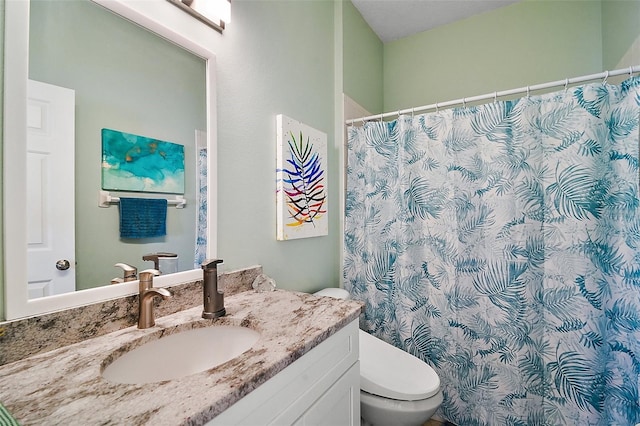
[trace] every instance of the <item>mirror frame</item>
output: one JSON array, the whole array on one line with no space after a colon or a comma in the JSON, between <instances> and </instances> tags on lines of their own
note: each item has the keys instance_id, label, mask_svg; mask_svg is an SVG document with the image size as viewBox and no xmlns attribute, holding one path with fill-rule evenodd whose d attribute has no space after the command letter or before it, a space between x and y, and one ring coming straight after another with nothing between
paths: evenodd
<instances>
[{"instance_id":1,"label":"mirror frame","mask_svg":"<svg viewBox=\"0 0 640 426\"><path fill-rule=\"evenodd\" d=\"M27 225L25 216L26 204L26 155L25 144L27 133L27 95L29 32L29 1L6 1L5 6L5 16L3 162L3 239L4 263L5 320L13 320L127 296L138 293L138 281L104 286L86 290L29 300L27 289ZM90 0L132 22L168 40L205 60L207 143L207 258L217 257L217 155L216 56L210 48L220 34L186 14L165 0L148 1L130 0ZM154 281L156 286L160 287L202 279L201 268L158 277Z\"/></svg>"}]
</instances>

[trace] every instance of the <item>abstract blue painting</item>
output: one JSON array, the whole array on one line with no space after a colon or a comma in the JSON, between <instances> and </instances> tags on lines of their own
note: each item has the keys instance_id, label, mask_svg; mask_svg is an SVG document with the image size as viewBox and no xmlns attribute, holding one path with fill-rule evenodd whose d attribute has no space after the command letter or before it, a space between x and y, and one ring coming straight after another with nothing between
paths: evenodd
<instances>
[{"instance_id":1,"label":"abstract blue painting","mask_svg":"<svg viewBox=\"0 0 640 426\"><path fill-rule=\"evenodd\" d=\"M143 192L184 194L184 145L168 142L109 129L102 129L102 190L109 190Z\"/></svg>"}]
</instances>

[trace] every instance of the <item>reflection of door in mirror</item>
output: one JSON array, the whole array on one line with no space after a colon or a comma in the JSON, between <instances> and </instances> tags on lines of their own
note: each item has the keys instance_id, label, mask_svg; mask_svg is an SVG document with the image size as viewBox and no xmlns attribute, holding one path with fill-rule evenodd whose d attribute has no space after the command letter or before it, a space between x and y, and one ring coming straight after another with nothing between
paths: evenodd
<instances>
[{"instance_id":1,"label":"reflection of door in mirror","mask_svg":"<svg viewBox=\"0 0 640 426\"><path fill-rule=\"evenodd\" d=\"M195 130L206 130L206 67L203 59L87 0L76 1L40 0L31 2L30 11L29 58L29 78L74 90L76 95L75 126L75 196L76 266L72 268L76 275L76 289L80 290L108 284L115 277L122 276L122 271L113 266L117 263L126 263L140 270L151 268L154 264L142 260L143 255L160 252L169 252L178 254L178 270L193 269L196 234L196 163ZM98 208L97 197L102 185L100 168L102 156L101 132L105 128L184 145L185 163L185 189L186 209L168 208L166 221L167 233L166 237L146 238L137 240L121 239L119 233L119 206L115 204L108 208ZM143 197L168 198L167 194L115 193L110 194L116 197Z\"/></svg>"},{"instance_id":2,"label":"reflection of door in mirror","mask_svg":"<svg viewBox=\"0 0 640 426\"><path fill-rule=\"evenodd\" d=\"M29 299L75 291L74 173L74 133L75 95L73 90L30 80L28 84L27 133L27 214L28 283Z\"/></svg>"}]
</instances>

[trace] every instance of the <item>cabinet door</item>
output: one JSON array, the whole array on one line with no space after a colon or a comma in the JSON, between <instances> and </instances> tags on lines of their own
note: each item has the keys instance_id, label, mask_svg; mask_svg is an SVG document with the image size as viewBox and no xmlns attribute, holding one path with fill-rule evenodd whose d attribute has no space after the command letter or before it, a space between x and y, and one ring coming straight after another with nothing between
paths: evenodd
<instances>
[{"instance_id":1,"label":"cabinet door","mask_svg":"<svg viewBox=\"0 0 640 426\"><path fill-rule=\"evenodd\" d=\"M309 419L317 418L321 420L318 424L335 426L346 425L359 425L359 341L358 320L356 319L307 353L209 422L207 426L227 426L231 425L254 426L274 425L279 426L295 424L309 414ZM329 421L327 417L322 421L322 414L329 415L332 398L332 390L339 394L338 398L352 401L351 413L345 406L343 410L345 419L350 415L355 417L356 422L350 424L348 419L336 422ZM310 411L320 400L326 398L326 402L318 405L317 412ZM342 391L348 385L354 390ZM343 418L343 414L331 413ZM332 404L340 403L337 399Z\"/></svg>"},{"instance_id":2,"label":"cabinet door","mask_svg":"<svg viewBox=\"0 0 640 426\"><path fill-rule=\"evenodd\" d=\"M311 426L315 425L322 426L328 425L339 426L355 426L360 424L360 400L359 396L360 388L360 371L359 362L357 362L326 391L294 424L296 426Z\"/></svg>"}]
</instances>

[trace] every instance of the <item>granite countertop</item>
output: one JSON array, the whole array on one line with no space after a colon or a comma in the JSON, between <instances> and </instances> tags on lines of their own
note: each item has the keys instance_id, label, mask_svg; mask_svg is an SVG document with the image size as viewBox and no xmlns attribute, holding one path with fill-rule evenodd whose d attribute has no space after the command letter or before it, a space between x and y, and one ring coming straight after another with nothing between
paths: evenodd
<instances>
[{"instance_id":1,"label":"granite countertop","mask_svg":"<svg viewBox=\"0 0 640 426\"><path fill-rule=\"evenodd\" d=\"M0 367L0 400L22 425L83 424L111 424L198 425L206 423L350 322L358 318L362 305L355 301L334 299L281 290L265 293L247 291L225 298L227 316L212 320L202 320L200 306L156 319L156 326L143 330L131 327L20 360ZM262 335L250 350L230 361L212 369L175 380L140 385L116 384L102 378L101 373L104 364L117 357L123 347L135 347L138 339L150 340L156 337L191 328L223 324L245 326L259 331Z\"/></svg>"}]
</instances>

